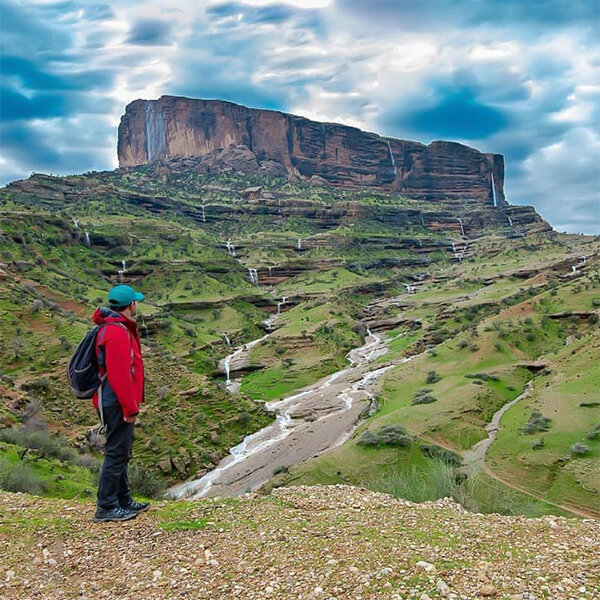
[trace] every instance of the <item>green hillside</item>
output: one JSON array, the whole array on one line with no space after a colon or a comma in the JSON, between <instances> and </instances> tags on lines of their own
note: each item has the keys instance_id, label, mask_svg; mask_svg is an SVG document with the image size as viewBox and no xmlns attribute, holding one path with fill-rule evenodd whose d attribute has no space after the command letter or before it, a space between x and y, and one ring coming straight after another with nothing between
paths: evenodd
<instances>
[{"instance_id":1,"label":"green hillside","mask_svg":"<svg viewBox=\"0 0 600 600\"><path fill-rule=\"evenodd\" d=\"M95 415L89 403L71 397L63 372L73 347L91 325L90 315L118 281L132 284L147 295L139 322L148 374L147 404L138 423L134 458L146 479L171 483L208 472L236 443L273 420L263 401L278 400L345 367L347 351L362 345L368 326L389 338L389 352L376 360L382 365L394 365L383 377L375 411L363 420L346 444L277 475L271 485L294 483L353 483L380 489L412 469L427 469L440 447L462 456L487 435L485 428L497 410L530 388L530 393L503 414L500 430L468 495L484 508L491 488L516 495L515 510L597 510L599 494L598 371L600 292L599 239L554 233L529 207L493 208L470 201L423 204L402 196L344 191L264 176L202 175L191 170L161 174L152 166L59 178L39 174L0 190L0 443L4 475L21 462L46 482L36 492L48 495L85 496L92 493L98 458ZM267 335L233 374L240 391L226 391L223 360L234 348ZM402 447L358 444L363 436L387 426L402 426L411 443ZM60 458L31 435L67 442L76 455ZM544 428L526 433L533 412L549 419Z\"/></svg>"}]
</instances>

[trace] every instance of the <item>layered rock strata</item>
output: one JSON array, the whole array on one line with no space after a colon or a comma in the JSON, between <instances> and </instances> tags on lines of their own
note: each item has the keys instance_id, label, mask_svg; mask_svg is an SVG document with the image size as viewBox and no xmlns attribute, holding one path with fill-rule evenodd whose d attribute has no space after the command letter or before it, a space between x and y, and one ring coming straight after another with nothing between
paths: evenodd
<instances>
[{"instance_id":1,"label":"layered rock strata","mask_svg":"<svg viewBox=\"0 0 600 600\"><path fill-rule=\"evenodd\" d=\"M129 104L119 126L118 143L118 158L121 167L128 167L181 157L204 157L202 168L207 172L229 169L246 173L262 172L323 181L331 185L348 188L371 187L429 201L448 199L471 199L484 204L502 206L506 204L503 188L504 164L502 155L482 153L465 145L447 141L435 141L428 145L417 142L384 137L352 127L334 123L320 123L301 117L276 111L254 109L223 101L164 96L157 100L137 100Z\"/></svg>"}]
</instances>

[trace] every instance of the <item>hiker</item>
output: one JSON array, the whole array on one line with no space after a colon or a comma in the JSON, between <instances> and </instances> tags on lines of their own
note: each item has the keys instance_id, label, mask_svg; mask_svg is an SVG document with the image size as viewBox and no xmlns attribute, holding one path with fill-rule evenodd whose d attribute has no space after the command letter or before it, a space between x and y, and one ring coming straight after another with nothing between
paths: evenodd
<instances>
[{"instance_id":1,"label":"hiker","mask_svg":"<svg viewBox=\"0 0 600 600\"><path fill-rule=\"evenodd\" d=\"M95 521L124 521L136 517L138 513L148 509L149 503L134 502L128 482L128 465L132 451L134 428L140 405L144 400L144 373L139 335L137 325L133 318L137 311L137 304L145 296L126 285L118 285L108 293L108 307L97 308L93 315L93 322L101 326L98 332L95 345L100 375L105 377L103 383L93 397L94 404L106 429L105 455L99 481Z\"/></svg>"}]
</instances>

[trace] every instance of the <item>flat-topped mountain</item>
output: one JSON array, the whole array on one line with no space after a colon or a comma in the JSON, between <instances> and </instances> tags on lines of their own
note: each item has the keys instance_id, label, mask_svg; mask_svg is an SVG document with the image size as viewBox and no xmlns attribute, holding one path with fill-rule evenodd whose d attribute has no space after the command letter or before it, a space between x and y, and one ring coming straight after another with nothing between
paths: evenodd
<instances>
[{"instance_id":1,"label":"flat-topped mountain","mask_svg":"<svg viewBox=\"0 0 600 600\"><path fill-rule=\"evenodd\" d=\"M506 204L503 190L504 172L503 155L485 154L467 146L449 141L436 141L429 144L383 137L357 128L335 123L323 123L277 111L254 109L225 101L163 96L157 100L136 100L127 106L118 130L118 154L120 167L130 167L178 157L204 157L201 167L206 172L218 172L227 167L246 173L263 172L308 179L318 177L335 186L349 188L368 187L401 193L412 198L434 201L446 199L473 199L480 203L498 206Z\"/></svg>"}]
</instances>

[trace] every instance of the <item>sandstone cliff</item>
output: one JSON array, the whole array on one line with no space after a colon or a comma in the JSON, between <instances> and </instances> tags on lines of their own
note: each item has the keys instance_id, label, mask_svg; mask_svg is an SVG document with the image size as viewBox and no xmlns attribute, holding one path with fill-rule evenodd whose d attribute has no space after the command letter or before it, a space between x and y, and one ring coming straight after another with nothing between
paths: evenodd
<instances>
[{"instance_id":1,"label":"sandstone cliff","mask_svg":"<svg viewBox=\"0 0 600 600\"><path fill-rule=\"evenodd\" d=\"M305 178L318 177L335 186L350 188L371 187L426 200L457 199L472 199L485 204L506 206L503 189L504 164L502 155L482 153L475 149L454 142L436 141L426 145L416 142L387 138L352 127L333 123L321 123L282 112L254 109L223 101L164 96L157 100L137 100L129 104L119 126L118 153L120 167L134 166L175 157L208 157L213 168L221 161L234 163L241 172L265 171Z\"/></svg>"}]
</instances>

